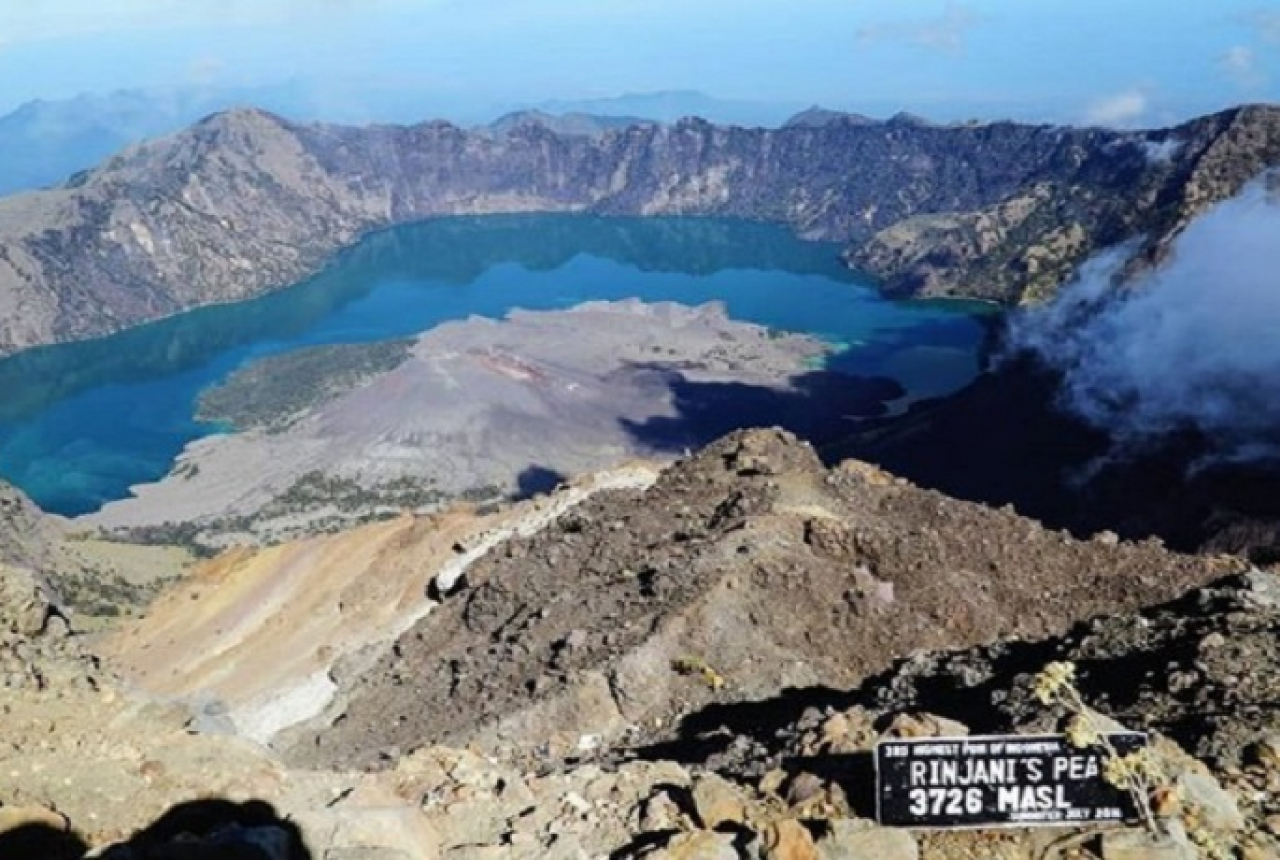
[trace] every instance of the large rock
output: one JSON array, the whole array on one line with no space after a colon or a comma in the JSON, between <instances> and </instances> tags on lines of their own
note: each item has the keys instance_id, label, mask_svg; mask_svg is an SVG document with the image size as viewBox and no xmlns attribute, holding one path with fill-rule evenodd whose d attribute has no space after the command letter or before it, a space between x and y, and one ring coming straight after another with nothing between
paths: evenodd
<instances>
[{"instance_id":1,"label":"large rock","mask_svg":"<svg viewBox=\"0 0 1280 860\"><path fill-rule=\"evenodd\" d=\"M1159 756L1169 777L1177 788L1179 796L1211 829L1226 833L1233 833L1242 829L1246 823L1236 799L1201 762L1190 756L1170 740L1161 737L1156 739L1154 748Z\"/></svg>"},{"instance_id":2,"label":"large rock","mask_svg":"<svg viewBox=\"0 0 1280 860\"><path fill-rule=\"evenodd\" d=\"M323 855L323 860L421 860L420 856L396 849L382 848L356 847L358 848L339 848L326 850Z\"/></svg>"},{"instance_id":3,"label":"large rock","mask_svg":"<svg viewBox=\"0 0 1280 860\"><path fill-rule=\"evenodd\" d=\"M0 561L0 689L64 690L93 684L96 673L95 661L82 653L79 642L69 636L70 626L53 590L43 577L27 569L8 565Z\"/></svg>"},{"instance_id":4,"label":"large rock","mask_svg":"<svg viewBox=\"0 0 1280 860\"><path fill-rule=\"evenodd\" d=\"M1273 773L1280 773L1280 734L1271 734L1257 741L1249 750L1249 756L1253 762Z\"/></svg>"},{"instance_id":5,"label":"large rock","mask_svg":"<svg viewBox=\"0 0 1280 860\"><path fill-rule=\"evenodd\" d=\"M40 805L10 806L0 805L0 859L9 860L80 860L86 849L85 844L73 830L67 818L56 811Z\"/></svg>"},{"instance_id":6,"label":"large rock","mask_svg":"<svg viewBox=\"0 0 1280 860\"><path fill-rule=\"evenodd\" d=\"M46 582L33 572L0 564L0 635L7 633L24 638L35 638L45 633L52 620L62 616L61 610L57 607L51 590Z\"/></svg>"},{"instance_id":7,"label":"large rock","mask_svg":"<svg viewBox=\"0 0 1280 860\"><path fill-rule=\"evenodd\" d=\"M1197 860L1197 851L1184 840L1169 836L1156 837L1143 830L1115 830L1104 833L1101 842L1103 860Z\"/></svg>"},{"instance_id":8,"label":"large rock","mask_svg":"<svg viewBox=\"0 0 1280 860\"><path fill-rule=\"evenodd\" d=\"M813 839L807 828L799 820L787 819L772 823L762 833L763 856L764 860L818 860L818 852Z\"/></svg>"},{"instance_id":9,"label":"large rock","mask_svg":"<svg viewBox=\"0 0 1280 860\"><path fill-rule=\"evenodd\" d=\"M715 774L709 774L698 779L693 788L693 802L699 820L706 829L714 829L724 824L740 824L744 822L746 814L746 805L740 789L734 784Z\"/></svg>"},{"instance_id":10,"label":"large rock","mask_svg":"<svg viewBox=\"0 0 1280 860\"><path fill-rule=\"evenodd\" d=\"M441 855L442 836L423 813L407 805L376 808L345 807L311 810L297 815L295 819L314 845L329 851L397 851L407 853L417 860L431 860ZM484 840L491 838L491 831L482 830Z\"/></svg>"},{"instance_id":11,"label":"large rock","mask_svg":"<svg viewBox=\"0 0 1280 860\"><path fill-rule=\"evenodd\" d=\"M709 831L696 831L678 835L662 849L648 856L653 860L738 860L739 856L734 847L734 837L730 834L726 834Z\"/></svg>"},{"instance_id":12,"label":"large rock","mask_svg":"<svg viewBox=\"0 0 1280 860\"><path fill-rule=\"evenodd\" d=\"M914 837L907 831L880 827L864 820L834 820L829 823L829 832L817 842L819 860L919 860L919 848Z\"/></svg>"},{"instance_id":13,"label":"large rock","mask_svg":"<svg viewBox=\"0 0 1280 860\"><path fill-rule=\"evenodd\" d=\"M1227 832L1234 832L1244 828L1245 821L1235 798L1208 772L1185 772L1176 781L1184 799L1198 809L1205 823L1214 829Z\"/></svg>"},{"instance_id":14,"label":"large rock","mask_svg":"<svg viewBox=\"0 0 1280 860\"><path fill-rule=\"evenodd\" d=\"M8 806L0 805L0 834L9 833L24 827L41 827L61 832L70 832L70 823L64 815L44 806Z\"/></svg>"}]
</instances>

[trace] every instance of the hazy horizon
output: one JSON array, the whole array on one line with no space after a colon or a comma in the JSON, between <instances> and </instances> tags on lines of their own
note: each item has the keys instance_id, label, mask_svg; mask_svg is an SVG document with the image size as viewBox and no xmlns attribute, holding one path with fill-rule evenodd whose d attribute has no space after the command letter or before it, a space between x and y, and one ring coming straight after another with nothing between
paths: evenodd
<instances>
[{"instance_id":1,"label":"hazy horizon","mask_svg":"<svg viewBox=\"0 0 1280 860\"><path fill-rule=\"evenodd\" d=\"M311 116L350 121L422 119L437 116L475 123L518 107L587 101L633 94L695 91L768 117L816 105L883 117L906 110L934 120L1008 119L1130 127L1165 125L1242 102L1280 98L1280 12L1250 0L1169 5L1143 0L1128 3L992 0L920 0L904 4L866 0L810 0L802 5L771 0L618 1L546 0L535 5L511 0L258 0L49 0L0 10L0 115L34 99L55 100L122 90L284 93Z\"/></svg>"}]
</instances>

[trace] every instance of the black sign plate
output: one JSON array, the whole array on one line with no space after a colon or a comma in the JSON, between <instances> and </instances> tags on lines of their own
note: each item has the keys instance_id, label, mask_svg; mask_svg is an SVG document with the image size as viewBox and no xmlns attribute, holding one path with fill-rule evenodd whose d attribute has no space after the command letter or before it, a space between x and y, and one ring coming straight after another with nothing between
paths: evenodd
<instances>
[{"instance_id":1,"label":"black sign plate","mask_svg":"<svg viewBox=\"0 0 1280 860\"><path fill-rule=\"evenodd\" d=\"M1062 735L1010 735L890 740L881 741L876 748L877 816L882 825L912 828L1083 826L1132 820L1138 814L1128 794L1104 781L1102 773L1107 754L1102 748L1076 749ZM1113 748L1123 756L1147 744L1147 735L1140 733L1119 733L1106 735Z\"/></svg>"}]
</instances>

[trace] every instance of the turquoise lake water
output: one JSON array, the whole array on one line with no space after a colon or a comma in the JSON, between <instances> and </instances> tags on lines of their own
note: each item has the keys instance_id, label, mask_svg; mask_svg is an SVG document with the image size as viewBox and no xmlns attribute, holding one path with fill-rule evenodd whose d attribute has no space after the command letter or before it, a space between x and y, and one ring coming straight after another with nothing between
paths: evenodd
<instances>
[{"instance_id":1,"label":"turquoise lake water","mask_svg":"<svg viewBox=\"0 0 1280 860\"><path fill-rule=\"evenodd\" d=\"M837 372L894 378L915 398L950 393L974 377L983 329L975 309L956 305L888 302L840 264L837 246L799 241L783 228L739 222L696 219L618 219L571 215L531 215L440 219L381 232L336 257L326 270L304 283L250 302L200 309L101 339L32 350L0 362L0 476L20 487L46 510L76 516L128 495L130 485L162 478L186 443L220 429L193 420L197 395L249 360L316 344L371 341L414 334L469 315L500 317L513 308L558 309L586 301L628 298L696 304L723 300L733 318L820 337L840 346L826 366Z\"/></svg>"}]
</instances>

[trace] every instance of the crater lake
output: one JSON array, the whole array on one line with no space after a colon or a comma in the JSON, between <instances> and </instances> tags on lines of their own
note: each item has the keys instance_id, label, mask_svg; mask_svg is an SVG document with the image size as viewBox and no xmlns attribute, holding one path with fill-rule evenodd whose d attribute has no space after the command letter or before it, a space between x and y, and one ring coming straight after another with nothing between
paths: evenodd
<instances>
[{"instance_id":1,"label":"crater lake","mask_svg":"<svg viewBox=\"0 0 1280 860\"><path fill-rule=\"evenodd\" d=\"M309 346L400 338L473 315L498 318L515 308L552 311L593 300L673 301L693 305L720 300L732 318L818 337L834 346L824 366L839 373L894 378L906 392L893 407L955 391L977 375L984 309L972 304L889 301L840 261L838 245L804 242L783 227L723 220L663 218L645 219L556 214L443 218L378 232L336 256L322 272L302 283L247 302L202 308L95 340L35 348L0 362L0 476L22 489L47 511L73 517L129 495L131 486L164 477L187 442L227 429L195 419L197 397L248 361Z\"/></svg>"}]
</instances>

